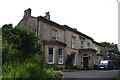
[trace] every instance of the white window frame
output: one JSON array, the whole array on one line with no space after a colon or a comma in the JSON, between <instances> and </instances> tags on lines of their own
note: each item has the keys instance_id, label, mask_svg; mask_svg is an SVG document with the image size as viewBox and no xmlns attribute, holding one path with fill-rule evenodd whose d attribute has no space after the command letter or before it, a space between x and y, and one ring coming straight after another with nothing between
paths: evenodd
<instances>
[{"instance_id":1,"label":"white window frame","mask_svg":"<svg viewBox=\"0 0 120 80\"><path fill-rule=\"evenodd\" d=\"M82 40L81 42L81 49L85 48L84 47L84 44ZM83 44L82 45L82 43L83 43Z\"/></svg>"},{"instance_id":2,"label":"white window frame","mask_svg":"<svg viewBox=\"0 0 120 80\"><path fill-rule=\"evenodd\" d=\"M48 47L48 61L47 59L48 64L54 64L54 47ZM49 48L53 48L53 62L49 62Z\"/></svg>"},{"instance_id":3,"label":"white window frame","mask_svg":"<svg viewBox=\"0 0 120 80\"><path fill-rule=\"evenodd\" d=\"M52 40L54 40L53 37L54 37L56 41L57 39L57 31L53 29L52 32ZM55 36L54 33L54 32L56 32Z\"/></svg>"},{"instance_id":4,"label":"white window frame","mask_svg":"<svg viewBox=\"0 0 120 80\"><path fill-rule=\"evenodd\" d=\"M75 37L72 36L72 48L75 48Z\"/></svg>"},{"instance_id":5,"label":"white window frame","mask_svg":"<svg viewBox=\"0 0 120 80\"><path fill-rule=\"evenodd\" d=\"M59 62L59 56L60 56L58 52L58 64L63 64L63 50L64 49L60 48L62 51L62 56L61 54L62 58L62 63Z\"/></svg>"},{"instance_id":6,"label":"white window frame","mask_svg":"<svg viewBox=\"0 0 120 80\"><path fill-rule=\"evenodd\" d=\"M73 65L75 66L76 64L76 53L74 53L75 57L75 61Z\"/></svg>"},{"instance_id":7,"label":"white window frame","mask_svg":"<svg viewBox=\"0 0 120 80\"><path fill-rule=\"evenodd\" d=\"M95 45L95 50L98 51L98 47L96 46Z\"/></svg>"}]
</instances>

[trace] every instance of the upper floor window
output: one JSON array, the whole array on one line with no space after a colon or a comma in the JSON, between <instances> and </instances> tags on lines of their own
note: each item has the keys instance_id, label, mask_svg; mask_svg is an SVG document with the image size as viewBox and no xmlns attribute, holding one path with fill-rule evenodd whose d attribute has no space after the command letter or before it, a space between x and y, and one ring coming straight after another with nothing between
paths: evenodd
<instances>
[{"instance_id":1,"label":"upper floor window","mask_svg":"<svg viewBox=\"0 0 120 80\"><path fill-rule=\"evenodd\" d=\"M52 40L57 40L57 31L56 30L52 30Z\"/></svg>"},{"instance_id":2,"label":"upper floor window","mask_svg":"<svg viewBox=\"0 0 120 80\"><path fill-rule=\"evenodd\" d=\"M75 37L72 37L72 48L75 48Z\"/></svg>"},{"instance_id":3,"label":"upper floor window","mask_svg":"<svg viewBox=\"0 0 120 80\"><path fill-rule=\"evenodd\" d=\"M88 41L88 48L90 48L90 43Z\"/></svg>"},{"instance_id":4,"label":"upper floor window","mask_svg":"<svg viewBox=\"0 0 120 80\"><path fill-rule=\"evenodd\" d=\"M98 51L98 49L95 45L95 50Z\"/></svg>"},{"instance_id":5,"label":"upper floor window","mask_svg":"<svg viewBox=\"0 0 120 80\"><path fill-rule=\"evenodd\" d=\"M84 47L83 41L81 41L81 49L85 48Z\"/></svg>"}]
</instances>

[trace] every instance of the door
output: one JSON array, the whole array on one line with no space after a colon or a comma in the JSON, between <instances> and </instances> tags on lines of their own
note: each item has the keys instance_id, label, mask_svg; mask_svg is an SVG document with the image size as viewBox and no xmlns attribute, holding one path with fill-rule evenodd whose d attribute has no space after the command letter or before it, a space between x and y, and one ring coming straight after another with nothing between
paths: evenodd
<instances>
[{"instance_id":1,"label":"door","mask_svg":"<svg viewBox=\"0 0 120 80\"><path fill-rule=\"evenodd\" d=\"M88 57L83 57L83 68L88 68Z\"/></svg>"}]
</instances>

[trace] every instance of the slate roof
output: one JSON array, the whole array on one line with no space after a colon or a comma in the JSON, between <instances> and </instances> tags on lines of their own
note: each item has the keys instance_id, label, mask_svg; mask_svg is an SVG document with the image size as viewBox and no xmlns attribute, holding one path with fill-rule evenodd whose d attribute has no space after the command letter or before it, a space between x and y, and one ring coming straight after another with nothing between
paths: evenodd
<instances>
[{"instance_id":1,"label":"slate roof","mask_svg":"<svg viewBox=\"0 0 120 80\"><path fill-rule=\"evenodd\" d=\"M68 30L73 31L73 32L78 34L84 36L89 39L93 41L92 42L93 42L98 45L101 46L100 43L99 43L95 41L94 41L95 40L85 34L82 33L66 25L61 25L57 23L47 19L45 17L41 16L36 17L30 16L33 18L35 18L46 23L50 25L54 25L54 26L59 28L63 30L67 29ZM20 23L24 18L19 22L18 26Z\"/></svg>"}]
</instances>

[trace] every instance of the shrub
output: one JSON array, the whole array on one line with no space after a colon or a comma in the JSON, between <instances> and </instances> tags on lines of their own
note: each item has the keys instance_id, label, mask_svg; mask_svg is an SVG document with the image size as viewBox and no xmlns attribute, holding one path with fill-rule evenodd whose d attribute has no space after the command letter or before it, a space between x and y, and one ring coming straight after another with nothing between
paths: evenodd
<instances>
[{"instance_id":1,"label":"shrub","mask_svg":"<svg viewBox=\"0 0 120 80\"><path fill-rule=\"evenodd\" d=\"M29 71L28 73L25 67L24 69L24 66L17 61L18 62L12 62L8 64L9 63L4 63L2 67L2 77L3 79L7 78L11 78L15 79L20 78L29 78L30 76Z\"/></svg>"},{"instance_id":2,"label":"shrub","mask_svg":"<svg viewBox=\"0 0 120 80\"><path fill-rule=\"evenodd\" d=\"M118 80L120 80L120 74L118 74Z\"/></svg>"},{"instance_id":3,"label":"shrub","mask_svg":"<svg viewBox=\"0 0 120 80\"><path fill-rule=\"evenodd\" d=\"M65 61L66 65L66 69L75 69L75 66L73 64L73 54L69 54L71 55L67 55L67 60Z\"/></svg>"},{"instance_id":4,"label":"shrub","mask_svg":"<svg viewBox=\"0 0 120 80\"><path fill-rule=\"evenodd\" d=\"M27 58L26 61L26 63L30 63L37 64L41 69L45 68L45 58L43 54L39 55L40 54L36 54L32 56L30 57L32 58Z\"/></svg>"},{"instance_id":5,"label":"shrub","mask_svg":"<svg viewBox=\"0 0 120 80\"><path fill-rule=\"evenodd\" d=\"M45 65L46 69L51 70L51 71L60 70L60 67L56 66L58 65L50 64L52 65L47 64Z\"/></svg>"},{"instance_id":6,"label":"shrub","mask_svg":"<svg viewBox=\"0 0 120 80\"><path fill-rule=\"evenodd\" d=\"M46 72L45 71L43 67L43 69L39 68L41 67L36 64L30 63L26 63L24 64L27 70L30 74L30 78L44 78L46 76Z\"/></svg>"},{"instance_id":7,"label":"shrub","mask_svg":"<svg viewBox=\"0 0 120 80\"><path fill-rule=\"evenodd\" d=\"M64 80L62 74L60 72L54 71L46 70L46 79L52 80L56 79L54 80Z\"/></svg>"},{"instance_id":8,"label":"shrub","mask_svg":"<svg viewBox=\"0 0 120 80\"><path fill-rule=\"evenodd\" d=\"M114 68L116 69L120 69L120 61L118 60L112 60L114 64Z\"/></svg>"}]
</instances>

